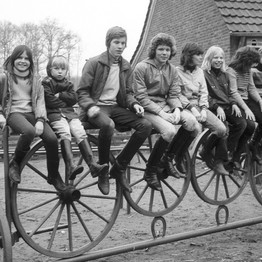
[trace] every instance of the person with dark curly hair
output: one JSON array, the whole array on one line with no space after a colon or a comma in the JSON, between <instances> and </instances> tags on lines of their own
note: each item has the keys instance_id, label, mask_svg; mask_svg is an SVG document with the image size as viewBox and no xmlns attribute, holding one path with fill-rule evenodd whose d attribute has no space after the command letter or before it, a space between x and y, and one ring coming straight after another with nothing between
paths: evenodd
<instances>
[{"instance_id":1,"label":"person with dark curly hair","mask_svg":"<svg viewBox=\"0 0 262 262\"><path fill-rule=\"evenodd\" d=\"M254 83L257 88L260 95L261 97L262 95L262 49L261 47L258 51L260 55L260 61L256 67L251 68L251 70L253 77Z\"/></svg>"},{"instance_id":2,"label":"person with dark curly hair","mask_svg":"<svg viewBox=\"0 0 262 262\"><path fill-rule=\"evenodd\" d=\"M253 48L245 46L238 49L229 64L227 71L229 78L231 89L237 91L241 99L241 103L238 105L245 111L245 117L247 120L256 121L258 125L253 135L251 140L249 142L249 146L252 153L252 157L254 161L261 165L262 163L262 159L259 154L257 146L262 137L262 100L255 86L251 70L252 67L257 65L260 61L260 53Z\"/></svg>"},{"instance_id":3,"label":"person with dark curly hair","mask_svg":"<svg viewBox=\"0 0 262 262\"><path fill-rule=\"evenodd\" d=\"M185 44L182 50L180 61L180 66L177 67L179 76L179 84L183 95L182 100L182 106L190 110L202 126L209 129L211 133L201 153L202 158L207 162L212 150L215 149L213 170L217 173L224 175L228 175L230 173L225 169L224 164L228 161L227 148L227 129L223 122L214 114L209 110L208 93L207 85L203 71L200 67L202 63L203 55L204 51L200 45L193 42Z\"/></svg>"},{"instance_id":4,"label":"person with dark curly hair","mask_svg":"<svg viewBox=\"0 0 262 262\"><path fill-rule=\"evenodd\" d=\"M182 158L185 152L200 130L197 120L189 110L183 108L180 99L181 92L178 83L178 74L176 68L169 61L176 53L176 43L174 37L164 33L158 33L151 41L148 50L148 58L137 64L134 70L134 79L133 83L135 94L137 99L145 109L145 113L144 117L151 122L154 129L161 134L156 142L148 160L147 167L145 171L144 178L150 187L158 191L162 190L159 180L159 175L165 173L165 177L169 175L179 178L179 173L174 168L172 161L175 157L177 169L181 172L185 172L182 162ZM179 129L179 125L183 125Z\"/></svg>"}]
</instances>

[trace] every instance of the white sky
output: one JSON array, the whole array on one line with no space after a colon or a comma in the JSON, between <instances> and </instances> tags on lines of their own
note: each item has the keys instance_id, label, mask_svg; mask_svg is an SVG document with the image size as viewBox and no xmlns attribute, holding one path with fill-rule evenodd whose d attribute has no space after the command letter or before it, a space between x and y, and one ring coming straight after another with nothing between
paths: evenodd
<instances>
[{"instance_id":1,"label":"white sky","mask_svg":"<svg viewBox=\"0 0 262 262\"><path fill-rule=\"evenodd\" d=\"M55 18L62 27L79 35L82 41L82 57L79 63L80 71L86 59L96 55L106 50L105 41L105 36L108 29L113 26L122 26L127 32L128 39L127 43L127 47L123 54L126 59L130 60L137 46L146 16L147 9L149 4L149 0L1 0L1 10L0 21L6 20L18 25L25 22L32 22L36 24L48 18Z\"/></svg>"}]
</instances>

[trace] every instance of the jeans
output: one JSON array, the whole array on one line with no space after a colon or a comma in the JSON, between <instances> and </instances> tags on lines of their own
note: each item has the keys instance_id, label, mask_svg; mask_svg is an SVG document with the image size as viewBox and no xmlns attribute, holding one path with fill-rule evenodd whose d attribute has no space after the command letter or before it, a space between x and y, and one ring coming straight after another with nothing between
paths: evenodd
<instances>
[{"instance_id":1,"label":"jeans","mask_svg":"<svg viewBox=\"0 0 262 262\"><path fill-rule=\"evenodd\" d=\"M234 152L237 148L241 137L251 137L255 129L255 122L246 118L245 114L243 110L241 110L242 117L239 117L233 114L232 113L232 107L223 108L226 115L226 120L229 125L229 133L227 141L228 149L230 152Z\"/></svg>"},{"instance_id":2,"label":"jeans","mask_svg":"<svg viewBox=\"0 0 262 262\"><path fill-rule=\"evenodd\" d=\"M13 132L20 134L16 147L16 151L24 152L30 150L30 146L35 137L35 125L36 121L35 117L33 113L11 113L7 120L7 124L15 131ZM40 135L41 139L43 140L44 146L46 150L47 162L59 162L58 147L58 142L57 138L55 134L51 128L48 123L44 122L44 129L42 135Z\"/></svg>"},{"instance_id":3,"label":"jeans","mask_svg":"<svg viewBox=\"0 0 262 262\"><path fill-rule=\"evenodd\" d=\"M125 166L129 163L137 151L146 139L151 133L152 127L150 122L144 118L140 118L133 112L117 105L112 106L100 106L100 113L94 118L89 118L88 120L94 127L99 129L98 142L98 146L99 160L100 164L109 163L109 155L111 143L112 135L113 137L115 127L134 129L135 131L131 136L127 144L120 153L117 158L119 163Z\"/></svg>"},{"instance_id":4,"label":"jeans","mask_svg":"<svg viewBox=\"0 0 262 262\"><path fill-rule=\"evenodd\" d=\"M145 112L145 118L151 122L152 123L152 127L159 133L165 141L170 142L172 141L177 132L179 128L179 125L182 125L184 129L194 132L194 136L198 136L197 135L200 131L200 127L197 120L196 119L191 112L187 110L183 110L181 113L181 118L180 122L176 125L173 124L167 121L158 115L153 114L148 112Z\"/></svg>"},{"instance_id":5,"label":"jeans","mask_svg":"<svg viewBox=\"0 0 262 262\"><path fill-rule=\"evenodd\" d=\"M87 136L83 126L81 122L77 117L77 119L67 120L66 118L62 117L60 120L51 122L50 124L52 128L60 140L66 139L70 141L72 137L71 134L75 137L77 144L78 144L86 138Z\"/></svg>"}]
</instances>

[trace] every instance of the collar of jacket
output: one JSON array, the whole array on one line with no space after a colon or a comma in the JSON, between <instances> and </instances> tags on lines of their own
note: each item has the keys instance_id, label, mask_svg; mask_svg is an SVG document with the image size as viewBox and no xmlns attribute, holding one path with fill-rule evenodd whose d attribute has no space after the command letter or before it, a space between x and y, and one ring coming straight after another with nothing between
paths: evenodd
<instances>
[{"instance_id":1,"label":"collar of jacket","mask_svg":"<svg viewBox=\"0 0 262 262\"><path fill-rule=\"evenodd\" d=\"M154 60L154 59L147 58L146 60L145 58L145 63L147 63L153 66L158 69L158 68ZM162 69L167 67L169 65L169 61L167 61L163 67L162 68Z\"/></svg>"},{"instance_id":2,"label":"collar of jacket","mask_svg":"<svg viewBox=\"0 0 262 262\"><path fill-rule=\"evenodd\" d=\"M99 60L98 61L102 64L106 65L106 66L110 67L110 63L109 58L108 51L106 51L99 56ZM131 66L130 66L129 62L122 57L121 58L119 63L120 67L120 70L123 71L130 69Z\"/></svg>"}]
</instances>

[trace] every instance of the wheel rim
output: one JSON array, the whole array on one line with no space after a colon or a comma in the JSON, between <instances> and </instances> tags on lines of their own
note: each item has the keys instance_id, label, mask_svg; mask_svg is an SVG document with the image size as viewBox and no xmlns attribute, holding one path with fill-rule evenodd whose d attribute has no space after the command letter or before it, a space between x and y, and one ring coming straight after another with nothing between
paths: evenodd
<instances>
[{"instance_id":1,"label":"wheel rim","mask_svg":"<svg viewBox=\"0 0 262 262\"><path fill-rule=\"evenodd\" d=\"M192 185L195 191L200 198L204 201L210 204L217 205L223 205L227 204L231 202L239 196L245 187L247 183L248 179L248 175L250 172L250 167L248 154L243 154L241 158L241 169L239 170L233 168L230 172L229 176L218 174L213 171L210 166L210 163L206 163L201 157L199 153L208 136L210 133L210 131L206 131L202 133L195 147L192 158Z\"/></svg>"},{"instance_id":2,"label":"wheel rim","mask_svg":"<svg viewBox=\"0 0 262 262\"><path fill-rule=\"evenodd\" d=\"M258 163L254 162L252 164L252 172L250 176L250 185L253 193L258 202L262 205L262 166L257 164Z\"/></svg>"},{"instance_id":3,"label":"wheel rim","mask_svg":"<svg viewBox=\"0 0 262 262\"><path fill-rule=\"evenodd\" d=\"M170 212L180 204L184 197L187 191L188 187L190 183L191 174L190 167L190 157L187 151L183 160L187 171L186 174L180 174L181 177L178 179L174 177L168 176L170 177L159 179L162 187L162 192L157 191L152 189L148 187L146 182L143 178L144 173L148 155L141 151L138 151L137 155L133 158L128 168L128 172L130 179L130 185L132 189L132 193L131 194L124 190L125 199L126 198L129 205L136 211L143 215L155 217L164 215Z\"/></svg>"},{"instance_id":4,"label":"wheel rim","mask_svg":"<svg viewBox=\"0 0 262 262\"><path fill-rule=\"evenodd\" d=\"M88 251L98 244L108 233L112 227L117 217L121 204L121 191L119 185L115 183L115 180L110 180L110 194L106 196L102 195L97 187L97 179L92 178L86 165L85 170L82 174L79 174L73 183L69 184L64 192L58 192L50 185L46 181L46 168L45 159L35 159L35 152L39 150L44 146L41 140L31 150L22 164L21 183L13 188L12 193L12 211L15 226L25 241L33 248L39 252L48 256L63 258L67 258L79 255ZM62 177L64 177L63 163L60 160L60 172ZM90 138L91 143L96 145L96 139ZM36 200L31 205L32 199Z\"/></svg>"},{"instance_id":5,"label":"wheel rim","mask_svg":"<svg viewBox=\"0 0 262 262\"><path fill-rule=\"evenodd\" d=\"M0 261L11 262L12 260L12 245L10 228L6 216L5 218L5 213L3 209L0 206Z\"/></svg>"}]
</instances>

